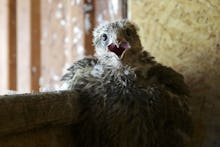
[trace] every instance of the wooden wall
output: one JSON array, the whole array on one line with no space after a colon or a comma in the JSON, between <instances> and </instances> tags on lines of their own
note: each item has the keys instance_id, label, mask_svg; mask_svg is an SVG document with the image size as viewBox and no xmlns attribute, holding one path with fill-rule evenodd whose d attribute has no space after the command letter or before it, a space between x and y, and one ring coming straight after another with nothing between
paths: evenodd
<instances>
[{"instance_id":1,"label":"wooden wall","mask_svg":"<svg viewBox=\"0 0 220 147\"><path fill-rule=\"evenodd\" d=\"M220 147L220 89L219 91L220 83L220 37L220 0L165 0L135 0L137 1L129 0L129 18L139 25L141 38L144 48L149 51L152 55L156 57L156 60L164 64L172 67L184 75L186 81L190 87L192 97L189 101L191 105L191 109L193 113L193 118L195 122L195 133L193 142L191 146L196 147L196 146L203 147Z\"/></svg>"},{"instance_id":2,"label":"wooden wall","mask_svg":"<svg viewBox=\"0 0 220 147\"><path fill-rule=\"evenodd\" d=\"M24 92L39 91L39 87L42 91L49 90L58 90L61 84L60 79L64 71L76 60L84 56L93 54L92 39L92 31L95 26L106 21L110 21L126 17L126 0L101 0L103 1L95 0L40 0L36 1L32 0L2 0L0 8L1 13L0 14L0 63L0 93L6 93L6 90L15 90L22 93Z\"/></svg>"}]
</instances>

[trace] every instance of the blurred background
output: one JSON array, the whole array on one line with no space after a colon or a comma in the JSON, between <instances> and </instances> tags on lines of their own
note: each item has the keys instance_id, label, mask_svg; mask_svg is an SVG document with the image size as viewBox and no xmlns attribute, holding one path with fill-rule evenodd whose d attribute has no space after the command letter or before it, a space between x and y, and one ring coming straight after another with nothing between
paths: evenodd
<instances>
[{"instance_id":1,"label":"blurred background","mask_svg":"<svg viewBox=\"0 0 220 147\"><path fill-rule=\"evenodd\" d=\"M10 90L14 90L20 93L58 90L61 85L60 78L68 67L75 61L83 57L94 53L92 45L92 30L99 24L110 21L126 18L137 24L140 28L139 33L145 50L149 51L158 61L173 68L184 75L185 79L192 93L192 97L189 101L192 107L191 107L195 124L195 137L190 146L209 147L220 147L220 0L107 0L1 0L0 9L0 94L6 94Z\"/></svg>"}]
</instances>

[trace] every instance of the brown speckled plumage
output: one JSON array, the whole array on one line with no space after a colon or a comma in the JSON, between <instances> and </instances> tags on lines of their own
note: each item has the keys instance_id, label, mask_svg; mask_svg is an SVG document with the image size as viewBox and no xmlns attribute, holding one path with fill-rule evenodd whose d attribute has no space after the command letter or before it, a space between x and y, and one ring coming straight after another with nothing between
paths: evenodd
<instances>
[{"instance_id":1,"label":"brown speckled plumage","mask_svg":"<svg viewBox=\"0 0 220 147\"><path fill-rule=\"evenodd\" d=\"M162 147L184 147L186 141L192 132L192 125L187 104L187 99L189 95L188 89L184 82L183 76L171 69L156 62L152 56L147 52L143 51L136 27L130 22L126 20L121 20L97 27L94 31L94 44L96 51L95 57L87 57L74 63L73 66L68 69L69 71L63 78L67 85L67 89L72 90L76 90L81 93L80 104L81 111L78 124L74 126L76 131L75 133L79 146L88 147ZM117 52L117 49L124 52Z\"/></svg>"}]
</instances>

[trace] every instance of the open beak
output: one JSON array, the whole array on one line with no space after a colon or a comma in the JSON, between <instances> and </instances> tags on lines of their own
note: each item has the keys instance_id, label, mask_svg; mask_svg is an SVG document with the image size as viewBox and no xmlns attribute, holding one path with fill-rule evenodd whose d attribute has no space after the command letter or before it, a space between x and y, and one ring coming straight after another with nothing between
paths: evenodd
<instances>
[{"instance_id":1,"label":"open beak","mask_svg":"<svg viewBox=\"0 0 220 147\"><path fill-rule=\"evenodd\" d=\"M108 50L115 53L120 59L122 59L125 52L125 51L131 47L129 43L130 42L124 41L122 42L118 43L120 44L112 43L109 45L108 46Z\"/></svg>"}]
</instances>

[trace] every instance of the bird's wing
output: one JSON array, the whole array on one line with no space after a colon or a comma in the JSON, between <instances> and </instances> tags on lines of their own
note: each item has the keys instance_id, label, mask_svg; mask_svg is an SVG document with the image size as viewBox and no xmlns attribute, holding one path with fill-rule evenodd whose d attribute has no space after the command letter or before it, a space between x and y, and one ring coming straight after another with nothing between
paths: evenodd
<instances>
[{"instance_id":1,"label":"bird's wing","mask_svg":"<svg viewBox=\"0 0 220 147\"><path fill-rule=\"evenodd\" d=\"M164 66L156 62L152 56L147 52L146 51L142 51L137 57L139 58L133 61L134 66L136 68L136 72L137 76L140 76L142 81L147 82L145 81L149 81L149 79L155 79L159 84L163 84L167 90L171 91L173 93L180 95L189 95L189 90L187 86L184 81L184 77L180 74L171 68L169 67ZM135 62L136 60L136 64Z\"/></svg>"},{"instance_id":2,"label":"bird's wing","mask_svg":"<svg viewBox=\"0 0 220 147\"><path fill-rule=\"evenodd\" d=\"M148 72L148 77L156 77L159 83L164 84L166 88L172 92L173 93L180 95L184 95L189 96L189 91L188 87L185 83L184 81L184 77L180 74L173 70L172 68L164 66L160 64L158 64L156 65L151 67Z\"/></svg>"},{"instance_id":3,"label":"bird's wing","mask_svg":"<svg viewBox=\"0 0 220 147\"><path fill-rule=\"evenodd\" d=\"M83 69L85 69L89 67L93 67L97 62L97 59L94 57L86 57L84 58L80 60L79 60L73 64L70 68L66 69L69 71L61 78L62 81L66 81L70 80L74 77L75 73Z\"/></svg>"},{"instance_id":4,"label":"bird's wing","mask_svg":"<svg viewBox=\"0 0 220 147\"><path fill-rule=\"evenodd\" d=\"M168 129L170 127L176 130L178 130L184 134L188 134L188 135L192 134L192 127L193 129L191 117L189 111L187 99L189 98L190 94L188 87L185 83L184 81L184 77L180 74L171 68L169 67L164 66L158 63L154 62L153 58L150 58L149 54L142 52L140 59L140 69L137 69L137 73L136 71L138 83L140 83L141 87L146 88L153 84L159 87L162 89L163 93L168 96L162 98L166 99L166 103L167 117L168 119L166 123Z\"/></svg>"},{"instance_id":5,"label":"bird's wing","mask_svg":"<svg viewBox=\"0 0 220 147\"><path fill-rule=\"evenodd\" d=\"M193 125L189 111L187 99L189 98L190 93L187 85L185 84L183 76L175 71L171 68L159 64L156 65L151 67L148 72L148 78L151 77L156 77L157 83L163 86L166 93L168 94L167 101L168 119L169 117L168 124L169 126L176 129L185 134L189 135L193 134L192 133L193 128L192 123Z\"/></svg>"}]
</instances>

